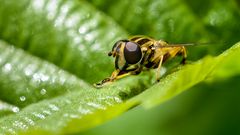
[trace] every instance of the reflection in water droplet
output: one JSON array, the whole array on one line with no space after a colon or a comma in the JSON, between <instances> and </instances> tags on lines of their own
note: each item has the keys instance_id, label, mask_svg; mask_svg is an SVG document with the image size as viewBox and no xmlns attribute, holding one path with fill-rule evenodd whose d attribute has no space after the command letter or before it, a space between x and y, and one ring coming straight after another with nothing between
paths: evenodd
<instances>
[{"instance_id":1,"label":"reflection in water droplet","mask_svg":"<svg viewBox=\"0 0 240 135\"><path fill-rule=\"evenodd\" d=\"M72 118L77 118L80 117L76 114L70 114L69 117Z\"/></svg>"},{"instance_id":2,"label":"reflection in water droplet","mask_svg":"<svg viewBox=\"0 0 240 135\"><path fill-rule=\"evenodd\" d=\"M44 89L41 89L40 94L45 95L46 93L46 89L42 88Z\"/></svg>"},{"instance_id":3,"label":"reflection in water droplet","mask_svg":"<svg viewBox=\"0 0 240 135\"><path fill-rule=\"evenodd\" d=\"M5 64L3 68L3 72L6 72L7 73L11 71L12 67L12 65L8 63L9 64Z\"/></svg>"},{"instance_id":4,"label":"reflection in water droplet","mask_svg":"<svg viewBox=\"0 0 240 135\"><path fill-rule=\"evenodd\" d=\"M33 7L37 10L41 10L42 9L44 5L44 1L42 0L36 0L38 1L33 1L32 6L33 4Z\"/></svg>"},{"instance_id":5,"label":"reflection in water droplet","mask_svg":"<svg viewBox=\"0 0 240 135\"><path fill-rule=\"evenodd\" d=\"M100 109L104 109L102 110L106 109L106 107L100 104L99 104L92 102L88 102L87 105L88 105L95 108Z\"/></svg>"},{"instance_id":6,"label":"reflection in water droplet","mask_svg":"<svg viewBox=\"0 0 240 135\"><path fill-rule=\"evenodd\" d=\"M57 27L58 27L64 24L64 23L66 16L67 12L69 11L69 7L64 5L64 6L61 7L60 12L58 15L58 16L55 20L54 26Z\"/></svg>"},{"instance_id":7,"label":"reflection in water droplet","mask_svg":"<svg viewBox=\"0 0 240 135\"><path fill-rule=\"evenodd\" d=\"M33 79L37 82L42 81L47 81L49 78L50 77L46 75L41 73L36 73L33 75Z\"/></svg>"},{"instance_id":8,"label":"reflection in water droplet","mask_svg":"<svg viewBox=\"0 0 240 135\"><path fill-rule=\"evenodd\" d=\"M78 31L79 31L80 34L85 34L87 31L88 30L87 27L83 27L85 26L81 27L80 27Z\"/></svg>"},{"instance_id":9,"label":"reflection in water droplet","mask_svg":"<svg viewBox=\"0 0 240 135\"><path fill-rule=\"evenodd\" d=\"M34 125L35 125L34 121L31 119L27 117L24 117L24 119L28 124L33 126Z\"/></svg>"},{"instance_id":10,"label":"reflection in water droplet","mask_svg":"<svg viewBox=\"0 0 240 135\"><path fill-rule=\"evenodd\" d=\"M58 111L59 109L56 105L52 104L49 104L49 108L54 111Z\"/></svg>"},{"instance_id":11,"label":"reflection in water droplet","mask_svg":"<svg viewBox=\"0 0 240 135\"><path fill-rule=\"evenodd\" d=\"M114 97L114 101L118 103L121 103L123 101L118 97Z\"/></svg>"},{"instance_id":12,"label":"reflection in water droplet","mask_svg":"<svg viewBox=\"0 0 240 135\"><path fill-rule=\"evenodd\" d=\"M51 115L52 113L51 112L47 110L43 110L43 113L47 115Z\"/></svg>"},{"instance_id":13,"label":"reflection in water droplet","mask_svg":"<svg viewBox=\"0 0 240 135\"><path fill-rule=\"evenodd\" d=\"M53 19L57 12L56 13L57 9L57 4L58 6L57 0L53 0L49 1L49 3L47 5L46 10L48 11L47 14L48 12L47 18L49 19Z\"/></svg>"},{"instance_id":14,"label":"reflection in water droplet","mask_svg":"<svg viewBox=\"0 0 240 135\"><path fill-rule=\"evenodd\" d=\"M37 66L33 65L29 64L31 65L26 66L24 70L25 75L28 76L32 75L33 74L35 69L37 68L35 67Z\"/></svg>"},{"instance_id":15,"label":"reflection in water droplet","mask_svg":"<svg viewBox=\"0 0 240 135\"><path fill-rule=\"evenodd\" d=\"M16 133L13 128L8 128L7 131L11 134L15 135Z\"/></svg>"},{"instance_id":16,"label":"reflection in water droplet","mask_svg":"<svg viewBox=\"0 0 240 135\"><path fill-rule=\"evenodd\" d=\"M20 101L25 101L26 99L26 97L25 96L21 96L20 99Z\"/></svg>"},{"instance_id":17,"label":"reflection in water droplet","mask_svg":"<svg viewBox=\"0 0 240 135\"><path fill-rule=\"evenodd\" d=\"M79 106L78 112L80 112L82 114L91 114L92 113L91 110L80 107Z\"/></svg>"},{"instance_id":18,"label":"reflection in water droplet","mask_svg":"<svg viewBox=\"0 0 240 135\"><path fill-rule=\"evenodd\" d=\"M43 81L47 81L49 78L49 76L42 74L41 77L42 82Z\"/></svg>"},{"instance_id":19,"label":"reflection in water droplet","mask_svg":"<svg viewBox=\"0 0 240 135\"><path fill-rule=\"evenodd\" d=\"M13 122L13 126L16 127L20 128L21 129L27 129L28 128L26 124L21 121L17 120Z\"/></svg>"},{"instance_id":20,"label":"reflection in water droplet","mask_svg":"<svg viewBox=\"0 0 240 135\"><path fill-rule=\"evenodd\" d=\"M82 39L81 38L77 36L78 37L74 37L73 42L76 44L78 44L82 42Z\"/></svg>"},{"instance_id":21,"label":"reflection in water droplet","mask_svg":"<svg viewBox=\"0 0 240 135\"><path fill-rule=\"evenodd\" d=\"M19 112L19 108L18 107L14 107L13 106L12 111L16 113Z\"/></svg>"},{"instance_id":22,"label":"reflection in water droplet","mask_svg":"<svg viewBox=\"0 0 240 135\"><path fill-rule=\"evenodd\" d=\"M45 119L45 115L41 114L42 113L37 113L33 112L32 114L36 117L41 119Z\"/></svg>"},{"instance_id":23,"label":"reflection in water droplet","mask_svg":"<svg viewBox=\"0 0 240 135\"><path fill-rule=\"evenodd\" d=\"M89 33L91 34L86 34L84 37L85 40L90 42L91 41L95 40L94 39L94 38L93 34Z\"/></svg>"}]
</instances>

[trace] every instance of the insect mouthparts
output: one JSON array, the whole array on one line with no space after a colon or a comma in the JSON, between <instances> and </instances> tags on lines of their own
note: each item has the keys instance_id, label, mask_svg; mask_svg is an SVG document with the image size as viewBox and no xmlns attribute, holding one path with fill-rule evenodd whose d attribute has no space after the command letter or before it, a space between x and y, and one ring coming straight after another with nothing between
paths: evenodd
<instances>
[{"instance_id":1,"label":"insect mouthparts","mask_svg":"<svg viewBox=\"0 0 240 135\"><path fill-rule=\"evenodd\" d=\"M112 56L112 52L110 52L109 51L108 56Z\"/></svg>"}]
</instances>

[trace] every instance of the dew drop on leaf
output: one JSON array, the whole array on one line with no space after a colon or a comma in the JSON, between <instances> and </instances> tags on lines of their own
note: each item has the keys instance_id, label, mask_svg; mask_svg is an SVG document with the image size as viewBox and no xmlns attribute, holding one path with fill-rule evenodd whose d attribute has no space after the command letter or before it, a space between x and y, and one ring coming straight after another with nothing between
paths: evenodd
<instances>
[{"instance_id":1,"label":"dew drop on leaf","mask_svg":"<svg viewBox=\"0 0 240 135\"><path fill-rule=\"evenodd\" d=\"M40 94L45 95L46 93L46 89L42 88L44 89L41 89Z\"/></svg>"},{"instance_id":2,"label":"dew drop on leaf","mask_svg":"<svg viewBox=\"0 0 240 135\"><path fill-rule=\"evenodd\" d=\"M14 107L13 106L12 111L16 113L19 112L19 108L18 107Z\"/></svg>"},{"instance_id":3,"label":"dew drop on leaf","mask_svg":"<svg viewBox=\"0 0 240 135\"><path fill-rule=\"evenodd\" d=\"M25 96L21 96L20 98L20 102L21 100L22 102L26 100L26 97Z\"/></svg>"},{"instance_id":4,"label":"dew drop on leaf","mask_svg":"<svg viewBox=\"0 0 240 135\"><path fill-rule=\"evenodd\" d=\"M11 71L12 67L12 65L8 63L4 65L6 66L3 67L3 71L7 73Z\"/></svg>"}]
</instances>

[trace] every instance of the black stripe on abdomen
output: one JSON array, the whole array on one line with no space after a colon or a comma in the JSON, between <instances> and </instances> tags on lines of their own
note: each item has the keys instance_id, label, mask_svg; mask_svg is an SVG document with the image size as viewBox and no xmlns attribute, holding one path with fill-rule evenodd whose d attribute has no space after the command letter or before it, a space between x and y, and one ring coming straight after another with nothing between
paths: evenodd
<instances>
[{"instance_id":1,"label":"black stripe on abdomen","mask_svg":"<svg viewBox=\"0 0 240 135\"><path fill-rule=\"evenodd\" d=\"M131 41L135 42L139 39L143 37L139 36L135 36L137 37L130 38L130 42Z\"/></svg>"},{"instance_id":2,"label":"black stripe on abdomen","mask_svg":"<svg viewBox=\"0 0 240 135\"><path fill-rule=\"evenodd\" d=\"M140 46L150 41L149 39L145 38L142 39L136 42L140 45Z\"/></svg>"}]
</instances>

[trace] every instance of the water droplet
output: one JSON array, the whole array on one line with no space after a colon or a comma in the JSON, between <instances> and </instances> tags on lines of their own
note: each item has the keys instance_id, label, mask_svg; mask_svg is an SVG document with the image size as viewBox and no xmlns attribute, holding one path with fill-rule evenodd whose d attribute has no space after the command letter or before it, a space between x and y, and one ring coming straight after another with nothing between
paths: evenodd
<instances>
[{"instance_id":1,"label":"water droplet","mask_svg":"<svg viewBox=\"0 0 240 135\"><path fill-rule=\"evenodd\" d=\"M69 114L70 118L78 118L80 116L76 114L70 114L70 116Z\"/></svg>"},{"instance_id":2,"label":"water droplet","mask_svg":"<svg viewBox=\"0 0 240 135\"><path fill-rule=\"evenodd\" d=\"M16 135L16 133L13 128L8 128L7 131L11 134Z\"/></svg>"},{"instance_id":3,"label":"water droplet","mask_svg":"<svg viewBox=\"0 0 240 135\"><path fill-rule=\"evenodd\" d=\"M45 95L46 93L46 89L41 89L40 94Z\"/></svg>"},{"instance_id":4,"label":"water droplet","mask_svg":"<svg viewBox=\"0 0 240 135\"><path fill-rule=\"evenodd\" d=\"M80 107L79 106L78 112L82 114L91 114L93 112L91 110Z\"/></svg>"},{"instance_id":5,"label":"water droplet","mask_svg":"<svg viewBox=\"0 0 240 135\"><path fill-rule=\"evenodd\" d=\"M42 9L44 5L44 1L42 0L36 0L38 1L33 1L33 7L37 10L41 10Z\"/></svg>"},{"instance_id":6,"label":"water droplet","mask_svg":"<svg viewBox=\"0 0 240 135\"><path fill-rule=\"evenodd\" d=\"M45 115L41 114L42 113L37 113L33 112L32 114L36 117L41 119L45 119Z\"/></svg>"},{"instance_id":7,"label":"water droplet","mask_svg":"<svg viewBox=\"0 0 240 135\"><path fill-rule=\"evenodd\" d=\"M13 107L12 110L15 114L16 113L20 111L18 107Z\"/></svg>"},{"instance_id":8,"label":"water droplet","mask_svg":"<svg viewBox=\"0 0 240 135\"><path fill-rule=\"evenodd\" d=\"M24 119L28 124L33 126L34 125L35 125L34 121L31 119L27 117L24 117Z\"/></svg>"},{"instance_id":9,"label":"water droplet","mask_svg":"<svg viewBox=\"0 0 240 135\"><path fill-rule=\"evenodd\" d=\"M20 101L25 101L26 99L26 97L25 96L21 96L20 99Z\"/></svg>"},{"instance_id":10,"label":"water droplet","mask_svg":"<svg viewBox=\"0 0 240 135\"><path fill-rule=\"evenodd\" d=\"M29 76L33 74L34 70L33 72L33 66L32 68L30 64L29 66L26 67L24 71L25 75Z\"/></svg>"},{"instance_id":11,"label":"water droplet","mask_svg":"<svg viewBox=\"0 0 240 135\"><path fill-rule=\"evenodd\" d=\"M43 110L43 113L47 115L51 115L52 113L51 112L47 110Z\"/></svg>"},{"instance_id":12,"label":"water droplet","mask_svg":"<svg viewBox=\"0 0 240 135\"><path fill-rule=\"evenodd\" d=\"M3 70L3 71L7 73L11 71L12 69L12 65L8 63L4 65Z\"/></svg>"},{"instance_id":13,"label":"water droplet","mask_svg":"<svg viewBox=\"0 0 240 135\"><path fill-rule=\"evenodd\" d=\"M33 79L35 82L39 82L41 78L39 74L40 73L36 73L33 75Z\"/></svg>"},{"instance_id":14,"label":"water droplet","mask_svg":"<svg viewBox=\"0 0 240 135\"><path fill-rule=\"evenodd\" d=\"M92 102L88 102L87 105L88 105L95 108L100 109L104 109L102 110L106 109L106 107L100 104Z\"/></svg>"},{"instance_id":15,"label":"water droplet","mask_svg":"<svg viewBox=\"0 0 240 135\"><path fill-rule=\"evenodd\" d=\"M54 111L58 111L59 109L56 105L52 104L49 104L49 108Z\"/></svg>"},{"instance_id":16,"label":"water droplet","mask_svg":"<svg viewBox=\"0 0 240 135\"><path fill-rule=\"evenodd\" d=\"M82 26L84 27L80 27L78 30L80 34L82 34L86 33L88 29L87 28L86 26Z\"/></svg>"}]
</instances>

